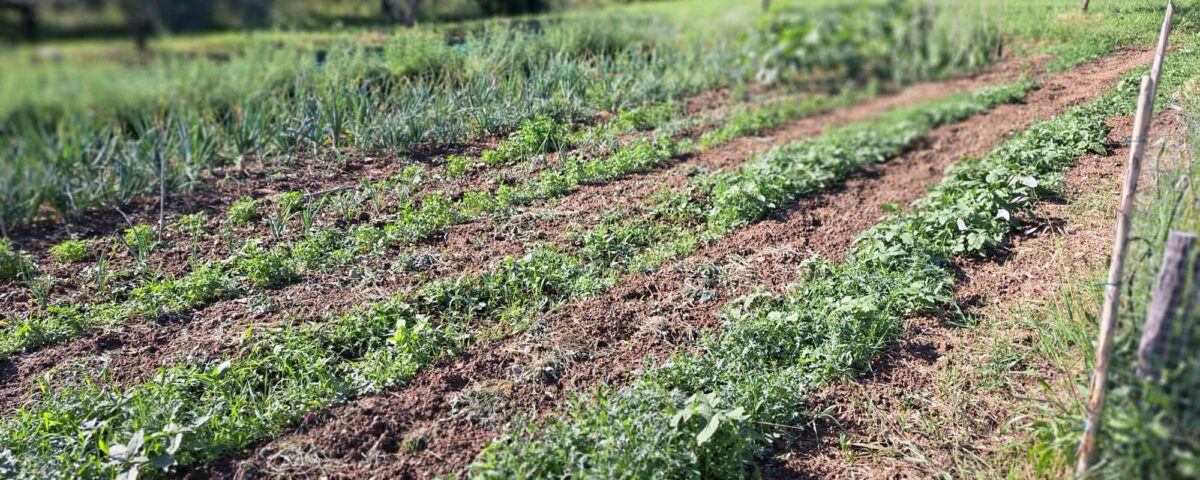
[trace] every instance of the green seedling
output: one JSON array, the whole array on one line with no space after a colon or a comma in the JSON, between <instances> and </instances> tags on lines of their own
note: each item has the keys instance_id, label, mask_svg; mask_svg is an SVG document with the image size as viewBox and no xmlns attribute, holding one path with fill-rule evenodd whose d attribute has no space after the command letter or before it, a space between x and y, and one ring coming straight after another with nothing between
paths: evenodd
<instances>
[{"instance_id":1,"label":"green seedling","mask_svg":"<svg viewBox=\"0 0 1200 480\"><path fill-rule=\"evenodd\" d=\"M83 240L69 239L59 243L49 249L50 254L59 264L69 264L82 262L87 259L90 250L95 241Z\"/></svg>"}]
</instances>

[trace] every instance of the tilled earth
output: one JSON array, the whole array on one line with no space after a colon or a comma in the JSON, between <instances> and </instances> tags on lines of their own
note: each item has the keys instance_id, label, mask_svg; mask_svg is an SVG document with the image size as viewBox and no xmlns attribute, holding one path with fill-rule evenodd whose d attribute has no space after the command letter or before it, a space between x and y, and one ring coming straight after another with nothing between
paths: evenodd
<instances>
[{"instance_id":1,"label":"tilled earth","mask_svg":"<svg viewBox=\"0 0 1200 480\"><path fill-rule=\"evenodd\" d=\"M241 458L204 466L184 474L200 478L248 475L421 478L460 472L499 431L505 419L516 413L542 415L555 410L566 396L602 385L618 385L720 324L719 309L731 300L761 289L778 293L795 280L795 268L811 255L840 256L858 234L877 222L891 205L907 205L940 179L945 168L961 158L983 155L1013 132L1101 95L1131 69L1149 63L1152 51L1131 48L1068 72L1038 75L1042 85L1020 104L1003 105L962 122L935 129L901 157L867 168L828 189L785 206L771 216L651 272L628 275L606 293L570 302L538 318L525 333L472 345L461 355L436 363L399 389L346 402L315 414L277 438L255 446ZM385 298L417 281L393 259L378 255L358 265L308 277L296 284L247 298L218 302L180 317L133 324L0 362L0 410L8 411L22 403L38 377L52 367L74 361L105 362L115 381L124 385L144 380L159 368L187 355L209 356L236 351L238 338L249 326L324 315ZM501 220L482 220L457 226L423 244L434 259L422 275L438 279L483 270L505 256L520 256L529 242L567 243L570 232L596 225L604 213L619 209L638 216L649 198L664 187L681 187L696 170L730 169L774 146L816 136L828 128L868 119L888 109L1008 81L1039 70L1045 59L1008 59L985 72L968 77L919 85L845 108L809 116L756 137L741 138L717 148L673 161L669 166L600 185L588 185L560 200L537 205L525 214ZM265 173L222 184L211 191L180 200L179 211L192 211L244 193L329 188L361 178L384 178L399 171L396 161L378 159L320 175L299 175L282 182ZM828 443L801 439L780 451L798 450L792 461L769 465L768 473L782 476L847 475L829 464ZM962 265L966 278L985 278L996 264L984 262ZM1112 157L1086 160L1079 165L1111 174ZM70 229L47 226L27 237L64 238ZM960 296L990 295L969 281L960 286ZM695 111L711 109L719 100L709 96L696 99ZM94 229L112 228L112 220L96 220ZM914 328L942 328L918 318ZM476 186L445 185L451 191Z\"/></svg>"}]
</instances>

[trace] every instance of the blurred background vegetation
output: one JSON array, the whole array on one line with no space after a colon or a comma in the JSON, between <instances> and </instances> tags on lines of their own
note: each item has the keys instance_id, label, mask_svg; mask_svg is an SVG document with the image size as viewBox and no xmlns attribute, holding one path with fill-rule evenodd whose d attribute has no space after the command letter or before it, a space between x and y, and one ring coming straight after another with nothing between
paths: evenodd
<instances>
[{"instance_id":1,"label":"blurred background vegetation","mask_svg":"<svg viewBox=\"0 0 1200 480\"><path fill-rule=\"evenodd\" d=\"M267 0L0 0L0 39L10 42L24 42L41 40L127 36L143 45L148 37L156 34L205 32L270 28L299 29L397 24L410 25L419 22L439 22L547 12L634 2L638 0L317 0L295 1Z\"/></svg>"}]
</instances>

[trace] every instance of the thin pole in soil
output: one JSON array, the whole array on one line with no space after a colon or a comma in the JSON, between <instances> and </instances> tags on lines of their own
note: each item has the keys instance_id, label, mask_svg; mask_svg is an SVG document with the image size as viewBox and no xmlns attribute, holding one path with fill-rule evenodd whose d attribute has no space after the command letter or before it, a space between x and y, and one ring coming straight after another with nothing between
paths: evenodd
<instances>
[{"instance_id":1,"label":"thin pole in soil","mask_svg":"<svg viewBox=\"0 0 1200 480\"><path fill-rule=\"evenodd\" d=\"M163 231L165 219L165 202L166 198L165 181L165 160L160 147L156 145L155 147L154 154L158 162L159 174L159 191L160 195L159 210L158 229L160 233Z\"/></svg>"},{"instance_id":2,"label":"thin pole in soil","mask_svg":"<svg viewBox=\"0 0 1200 480\"><path fill-rule=\"evenodd\" d=\"M1106 281L1099 336L1096 348L1095 364L1086 404L1087 412L1084 433L1079 447L1076 475L1081 478L1085 478L1095 453L1097 436L1105 398L1109 359L1113 348L1120 296L1120 285L1122 278L1134 201L1152 108L1153 96L1153 81L1149 75L1144 75L1141 80L1141 86L1131 145L1130 157L1121 196L1109 273Z\"/></svg>"},{"instance_id":3,"label":"thin pole in soil","mask_svg":"<svg viewBox=\"0 0 1200 480\"><path fill-rule=\"evenodd\" d=\"M1159 367L1165 359L1176 315L1185 294L1184 289L1187 282L1187 265L1196 241L1196 235L1175 231L1170 234L1165 248L1160 272L1139 343L1138 354L1137 375L1139 379L1157 380Z\"/></svg>"},{"instance_id":4,"label":"thin pole in soil","mask_svg":"<svg viewBox=\"0 0 1200 480\"><path fill-rule=\"evenodd\" d=\"M1170 34L1174 9L1173 2L1168 1L1163 22L1160 31L1159 41L1157 45L1156 52L1150 72L1151 79L1153 80L1153 86L1156 90L1161 78L1161 72L1167 48L1167 40ZM1152 94L1157 93L1152 90Z\"/></svg>"},{"instance_id":5,"label":"thin pole in soil","mask_svg":"<svg viewBox=\"0 0 1200 480\"><path fill-rule=\"evenodd\" d=\"M1098 340L1096 346L1094 369L1086 403L1086 418L1083 433L1077 453L1076 476L1085 479L1096 452L1097 440L1105 398L1109 364L1117 325L1121 283L1128 239L1134 198L1140 173L1157 86L1159 82L1173 15L1173 4L1168 2L1150 74L1142 77L1131 144L1129 162L1121 196L1109 273L1105 288Z\"/></svg>"}]
</instances>

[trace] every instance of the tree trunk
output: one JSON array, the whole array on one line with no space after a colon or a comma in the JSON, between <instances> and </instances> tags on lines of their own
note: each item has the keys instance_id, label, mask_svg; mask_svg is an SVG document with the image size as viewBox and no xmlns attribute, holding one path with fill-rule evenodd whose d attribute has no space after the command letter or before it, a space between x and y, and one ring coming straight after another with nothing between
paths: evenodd
<instances>
[{"instance_id":1,"label":"tree trunk","mask_svg":"<svg viewBox=\"0 0 1200 480\"><path fill-rule=\"evenodd\" d=\"M37 16L36 3L31 1L0 0L0 9L9 9L15 11L20 18L21 27L27 40L33 41L37 40L38 33L37 24Z\"/></svg>"},{"instance_id":2,"label":"tree trunk","mask_svg":"<svg viewBox=\"0 0 1200 480\"><path fill-rule=\"evenodd\" d=\"M405 7L403 23L406 27L411 27L415 24L417 7L418 0L405 0Z\"/></svg>"},{"instance_id":3,"label":"tree trunk","mask_svg":"<svg viewBox=\"0 0 1200 480\"><path fill-rule=\"evenodd\" d=\"M1082 0L1081 8L1081 12L1082 12L1086 13L1088 9L1089 3L1090 0Z\"/></svg>"},{"instance_id":4,"label":"tree trunk","mask_svg":"<svg viewBox=\"0 0 1200 480\"><path fill-rule=\"evenodd\" d=\"M382 11L387 18L392 21L395 22L400 20L400 16L399 12L394 3L394 0L380 0L380 6Z\"/></svg>"},{"instance_id":5,"label":"tree trunk","mask_svg":"<svg viewBox=\"0 0 1200 480\"><path fill-rule=\"evenodd\" d=\"M128 21L128 28L137 49L140 53L146 51L148 45L148 41L151 31L151 23L145 14L136 13L131 15Z\"/></svg>"}]
</instances>

